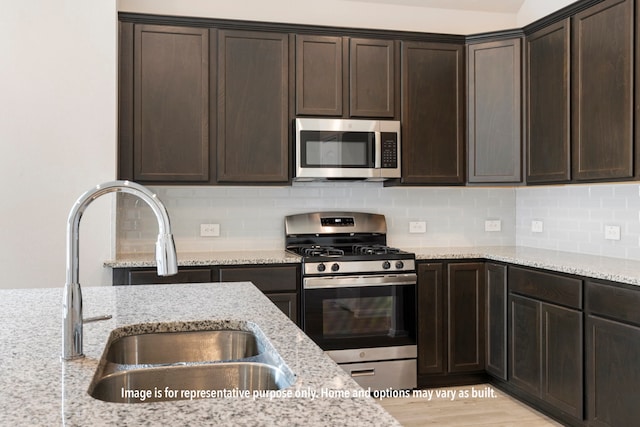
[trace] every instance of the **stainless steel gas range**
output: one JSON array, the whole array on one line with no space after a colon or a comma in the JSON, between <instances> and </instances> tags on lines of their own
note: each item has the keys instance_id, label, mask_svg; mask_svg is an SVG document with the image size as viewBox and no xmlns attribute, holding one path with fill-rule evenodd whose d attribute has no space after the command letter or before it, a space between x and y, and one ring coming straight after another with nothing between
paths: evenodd
<instances>
[{"instance_id":1,"label":"stainless steel gas range","mask_svg":"<svg viewBox=\"0 0 640 427\"><path fill-rule=\"evenodd\" d=\"M305 332L363 387L369 387L373 390L415 388L417 379L416 310L416 285L415 254L386 246L386 221L384 215L356 212L316 212L285 217L285 237L286 249L303 256L302 324Z\"/></svg>"}]
</instances>

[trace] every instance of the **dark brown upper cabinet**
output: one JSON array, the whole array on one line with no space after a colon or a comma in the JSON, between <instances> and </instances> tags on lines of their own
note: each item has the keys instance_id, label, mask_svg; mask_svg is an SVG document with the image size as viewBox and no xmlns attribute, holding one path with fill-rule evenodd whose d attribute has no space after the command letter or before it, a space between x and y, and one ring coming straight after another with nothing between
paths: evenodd
<instances>
[{"instance_id":1,"label":"dark brown upper cabinet","mask_svg":"<svg viewBox=\"0 0 640 427\"><path fill-rule=\"evenodd\" d=\"M572 63L572 158L573 176L575 180L602 180L628 178L633 177L633 157L634 31L634 0L606 0L601 3L576 14L572 23L573 48Z\"/></svg>"},{"instance_id":2,"label":"dark brown upper cabinet","mask_svg":"<svg viewBox=\"0 0 640 427\"><path fill-rule=\"evenodd\" d=\"M521 164L522 117L521 108L521 73L521 37L477 43L468 46L467 76L468 116L468 183L514 183L522 181Z\"/></svg>"},{"instance_id":3,"label":"dark brown upper cabinet","mask_svg":"<svg viewBox=\"0 0 640 427\"><path fill-rule=\"evenodd\" d=\"M391 40L364 39L334 36L296 35L296 84L295 108L297 115L315 115L322 116L391 118L396 117L396 87L399 83L396 78L396 55L395 42Z\"/></svg>"},{"instance_id":4,"label":"dark brown upper cabinet","mask_svg":"<svg viewBox=\"0 0 640 427\"><path fill-rule=\"evenodd\" d=\"M343 38L338 36L326 36L296 35L296 115L343 116Z\"/></svg>"},{"instance_id":5,"label":"dark brown upper cabinet","mask_svg":"<svg viewBox=\"0 0 640 427\"><path fill-rule=\"evenodd\" d=\"M395 56L394 41L390 40L360 39L350 39L350 92L350 117L384 117L391 118L395 116Z\"/></svg>"},{"instance_id":6,"label":"dark brown upper cabinet","mask_svg":"<svg viewBox=\"0 0 640 427\"><path fill-rule=\"evenodd\" d=\"M568 18L530 34L526 40L526 72L527 82L526 89L527 136L526 141L527 183L565 182L570 180L570 54L570 19Z\"/></svg>"},{"instance_id":7,"label":"dark brown upper cabinet","mask_svg":"<svg viewBox=\"0 0 640 427\"><path fill-rule=\"evenodd\" d=\"M464 170L465 141L464 124L464 46L444 43L412 42L402 42L402 96L402 182L408 184L464 184L465 175Z\"/></svg>"},{"instance_id":8,"label":"dark brown upper cabinet","mask_svg":"<svg viewBox=\"0 0 640 427\"><path fill-rule=\"evenodd\" d=\"M218 68L217 173L217 183L287 183L289 179L289 44L288 35L279 33L229 30L218 30Z\"/></svg>"},{"instance_id":9,"label":"dark brown upper cabinet","mask_svg":"<svg viewBox=\"0 0 640 427\"><path fill-rule=\"evenodd\" d=\"M168 182L201 183L210 181L209 107L209 29L122 23L120 27L120 95L119 128L119 178L154 183Z\"/></svg>"}]
</instances>

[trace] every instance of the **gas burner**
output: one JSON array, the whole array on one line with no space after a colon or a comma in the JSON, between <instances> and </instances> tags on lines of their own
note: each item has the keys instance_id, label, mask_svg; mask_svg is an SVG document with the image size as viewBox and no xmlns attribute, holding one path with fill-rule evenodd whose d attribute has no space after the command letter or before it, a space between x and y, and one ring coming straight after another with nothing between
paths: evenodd
<instances>
[{"instance_id":1,"label":"gas burner","mask_svg":"<svg viewBox=\"0 0 640 427\"><path fill-rule=\"evenodd\" d=\"M397 254L401 252L399 249L391 247L384 245L367 245L359 244L353 246L352 249L354 254L372 255L391 254Z\"/></svg>"},{"instance_id":2,"label":"gas burner","mask_svg":"<svg viewBox=\"0 0 640 427\"><path fill-rule=\"evenodd\" d=\"M313 247L300 248L299 252L301 255L309 257L316 256L343 256L345 251L333 247L321 246L311 246Z\"/></svg>"}]
</instances>

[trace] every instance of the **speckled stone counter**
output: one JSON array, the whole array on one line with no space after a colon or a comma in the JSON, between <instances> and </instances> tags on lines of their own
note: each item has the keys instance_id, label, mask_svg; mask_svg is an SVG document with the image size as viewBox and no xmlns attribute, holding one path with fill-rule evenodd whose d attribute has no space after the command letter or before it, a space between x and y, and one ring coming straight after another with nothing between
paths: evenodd
<instances>
[{"instance_id":1,"label":"speckled stone counter","mask_svg":"<svg viewBox=\"0 0 640 427\"><path fill-rule=\"evenodd\" d=\"M414 252L417 260L484 259L572 274L586 277L636 285L640 285L640 261L627 260L618 258L589 255L551 250L512 246L472 247L435 247L401 248L407 251ZM230 252L188 253L178 254L179 266L209 265L295 263L301 262L301 257L284 251L257 251L255 252ZM154 267L153 255L122 255L119 260L106 262L105 267Z\"/></svg>"},{"instance_id":2,"label":"speckled stone counter","mask_svg":"<svg viewBox=\"0 0 640 427\"><path fill-rule=\"evenodd\" d=\"M510 246L501 246L497 247L444 247L422 248L403 248L416 253L416 259L420 260L481 259L497 261L518 265L538 268L592 278L624 283L635 285L640 285L640 261L628 260L618 258L589 255L567 252L533 248Z\"/></svg>"},{"instance_id":3,"label":"speckled stone counter","mask_svg":"<svg viewBox=\"0 0 640 427\"><path fill-rule=\"evenodd\" d=\"M55 288L38 289L0 290L0 367L2 371L0 378L0 425L54 426L137 425L199 426L326 426L330 425L359 426L399 426L396 420L380 407L372 397L362 396L363 390L254 286L248 283L161 285L125 287L87 287L83 288L84 318L106 314L114 315L110 320L84 324L84 359L64 362L60 360L61 348L61 306L63 290ZM182 322L216 322L220 320L235 322L252 322L261 330L295 376L295 381L290 389L295 397L270 399L266 397L192 400L131 404L102 402L91 397L87 392L112 330L131 325L169 322L179 330ZM332 394L314 398L296 396L311 392ZM333 392L342 393L338 399ZM353 396L344 398L347 391Z\"/></svg>"},{"instance_id":4,"label":"speckled stone counter","mask_svg":"<svg viewBox=\"0 0 640 427\"><path fill-rule=\"evenodd\" d=\"M301 257L283 250L273 250L271 251L221 251L200 253L192 252L178 252L178 266L184 266L232 265L265 264L296 263L301 262ZM104 262L104 267L117 268L150 267L156 266L155 261L154 254L137 253L119 255L117 259Z\"/></svg>"}]
</instances>

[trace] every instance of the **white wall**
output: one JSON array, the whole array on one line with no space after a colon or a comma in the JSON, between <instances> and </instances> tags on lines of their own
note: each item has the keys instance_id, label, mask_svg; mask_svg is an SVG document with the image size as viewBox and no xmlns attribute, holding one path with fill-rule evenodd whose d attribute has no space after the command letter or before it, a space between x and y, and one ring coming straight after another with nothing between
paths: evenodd
<instances>
[{"instance_id":1,"label":"white wall","mask_svg":"<svg viewBox=\"0 0 640 427\"><path fill-rule=\"evenodd\" d=\"M62 287L65 280L65 231L68 212L79 195L96 184L115 178L116 122L116 0L93 2L78 0L35 0L26 2L3 2L0 19L0 176L2 183L2 196L0 200L0 288L43 287ZM81 226L81 284L93 285L109 283L101 261L110 257L112 250L111 235L112 201L102 200L90 206Z\"/></svg>"},{"instance_id":2,"label":"white wall","mask_svg":"<svg viewBox=\"0 0 640 427\"><path fill-rule=\"evenodd\" d=\"M525 0L518 13L516 19L516 26L521 27L525 26L554 12L568 5L576 2L576 0Z\"/></svg>"}]
</instances>

